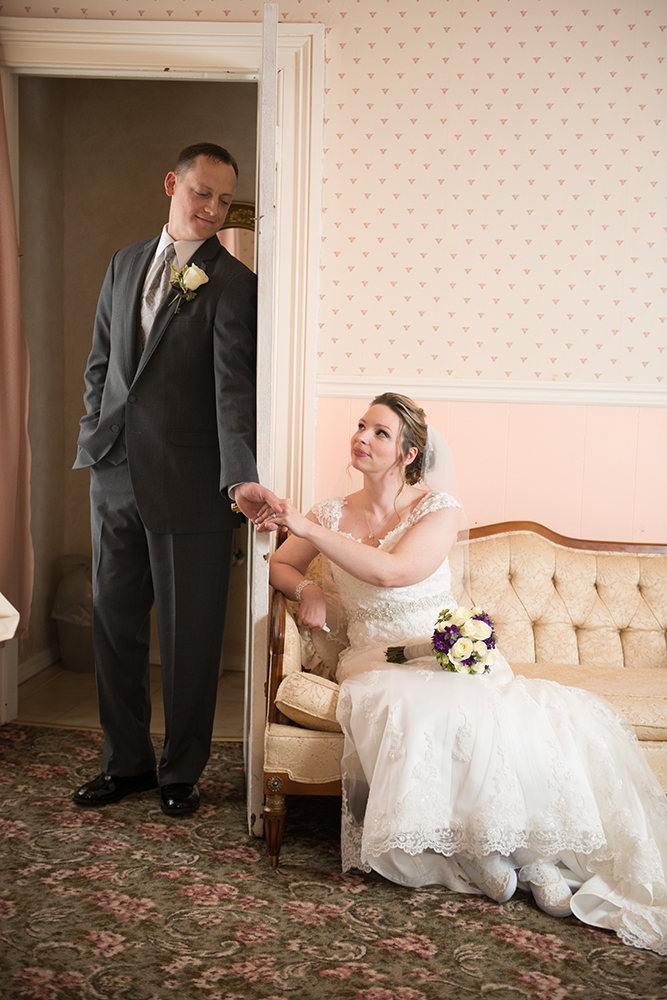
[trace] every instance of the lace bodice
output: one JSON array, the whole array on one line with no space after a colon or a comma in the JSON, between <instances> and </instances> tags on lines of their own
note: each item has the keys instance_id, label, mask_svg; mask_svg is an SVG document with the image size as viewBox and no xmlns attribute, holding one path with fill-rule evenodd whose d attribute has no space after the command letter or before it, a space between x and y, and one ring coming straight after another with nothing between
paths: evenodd
<instances>
[{"instance_id":1,"label":"lace bodice","mask_svg":"<svg viewBox=\"0 0 667 1000\"><path fill-rule=\"evenodd\" d=\"M397 643L413 638L431 636L438 613L445 607L456 606L457 602L451 591L451 574L446 558L435 572L419 583L404 587L386 588L363 582L332 563L332 571L341 600L345 608L348 620L348 636L351 651L386 643ZM381 540L379 548L390 551L406 531L428 513L447 507L461 507L457 500L445 493L427 493L418 503L406 521L400 524ZM338 533L342 512L347 500L341 498L332 498L316 505L312 511L323 526ZM349 538L354 537L346 532L339 532Z\"/></svg>"}]
</instances>

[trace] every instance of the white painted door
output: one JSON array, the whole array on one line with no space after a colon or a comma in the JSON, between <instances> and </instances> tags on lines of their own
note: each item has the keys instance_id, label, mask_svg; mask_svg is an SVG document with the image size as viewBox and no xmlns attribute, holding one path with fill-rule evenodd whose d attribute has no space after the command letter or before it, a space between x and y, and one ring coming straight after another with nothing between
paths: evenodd
<instances>
[{"instance_id":1,"label":"white painted door","mask_svg":"<svg viewBox=\"0 0 667 1000\"><path fill-rule=\"evenodd\" d=\"M257 437L257 463L260 482L270 488L275 484L272 443L274 427L273 384L276 301L275 290L275 240L277 117L278 82L277 61L277 4L264 3L258 112L256 269L258 277ZM272 541L269 534L258 534L250 527L248 581L248 632L246 646L246 687L244 729L244 753L249 831L259 837L263 831L263 740L266 698L265 691L268 651L269 607L268 559Z\"/></svg>"}]
</instances>

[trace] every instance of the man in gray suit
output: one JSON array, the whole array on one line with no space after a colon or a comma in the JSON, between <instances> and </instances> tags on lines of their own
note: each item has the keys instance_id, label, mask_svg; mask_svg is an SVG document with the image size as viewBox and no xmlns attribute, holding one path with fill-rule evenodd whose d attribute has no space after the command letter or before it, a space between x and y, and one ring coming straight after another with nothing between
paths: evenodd
<instances>
[{"instance_id":1,"label":"man in gray suit","mask_svg":"<svg viewBox=\"0 0 667 1000\"><path fill-rule=\"evenodd\" d=\"M161 785L161 808L167 815L187 815L199 807L197 781L209 757L235 526L240 522L239 510L253 518L265 502L274 503L278 498L258 484L255 460L256 276L222 247L217 238L234 195L238 169L233 157L219 146L202 143L185 149L164 181L170 201L169 220L160 237L127 247L113 255L100 296L86 374L85 415L82 419L75 468L90 467L94 589L94 641L100 718L105 737L101 774L73 793L77 806L101 806ZM150 735L149 647L150 612L155 602L162 660L166 736L158 771Z\"/></svg>"}]
</instances>

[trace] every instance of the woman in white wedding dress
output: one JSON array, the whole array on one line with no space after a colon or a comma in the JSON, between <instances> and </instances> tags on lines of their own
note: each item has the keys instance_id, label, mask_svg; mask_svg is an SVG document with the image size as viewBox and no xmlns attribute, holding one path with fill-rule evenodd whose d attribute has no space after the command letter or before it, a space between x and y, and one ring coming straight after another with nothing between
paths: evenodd
<instances>
[{"instance_id":1,"label":"woman in white wedding dress","mask_svg":"<svg viewBox=\"0 0 667 1000\"><path fill-rule=\"evenodd\" d=\"M439 611L458 606L452 590L448 555L466 521L453 487L434 490L431 485L455 481L445 445L435 449L422 411L407 397L387 392L374 400L351 440L351 465L363 474L363 489L347 497L324 501L303 517L289 501L262 517L293 532L271 561L271 584L300 603L299 624L322 629L326 614L323 592L304 576L317 551L328 557L348 619L349 646L340 657L338 718L344 731L342 841L343 868L372 869L402 886L441 884L460 892L483 892L500 903L510 899L517 886L530 889L539 907L557 917L572 913L588 924L614 930L625 943L667 954L667 799L646 761L632 730L606 702L587 692L544 681L515 677L499 650L489 673L481 675L444 672L433 655L398 666L385 660L387 646L430 639Z\"/></svg>"}]
</instances>

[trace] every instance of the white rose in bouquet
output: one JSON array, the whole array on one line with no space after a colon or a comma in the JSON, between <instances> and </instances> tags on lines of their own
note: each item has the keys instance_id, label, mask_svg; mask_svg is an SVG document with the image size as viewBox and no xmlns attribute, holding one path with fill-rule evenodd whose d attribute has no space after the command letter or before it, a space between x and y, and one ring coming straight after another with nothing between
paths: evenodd
<instances>
[{"instance_id":1,"label":"white rose in bouquet","mask_svg":"<svg viewBox=\"0 0 667 1000\"><path fill-rule=\"evenodd\" d=\"M449 653L450 662L456 663L454 661L467 659L471 654L473 650L473 643L471 639L462 636L453 646Z\"/></svg>"},{"instance_id":2,"label":"white rose in bouquet","mask_svg":"<svg viewBox=\"0 0 667 1000\"><path fill-rule=\"evenodd\" d=\"M450 617L449 624L461 627L460 626L469 619L471 614L470 609L463 607L457 607L454 611L450 612Z\"/></svg>"},{"instance_id":3,"label":"white rose in bouquet","mask_svg":"<svg viewBox=\"0 0 667 1000\"><path fill-rule=\"evenodd\" d=\"M489 638L492 632L491 628L485 621L471 617L464 622L460 627L461 634L474 640L483 640Z\"/></svg>"}]
</instances>

